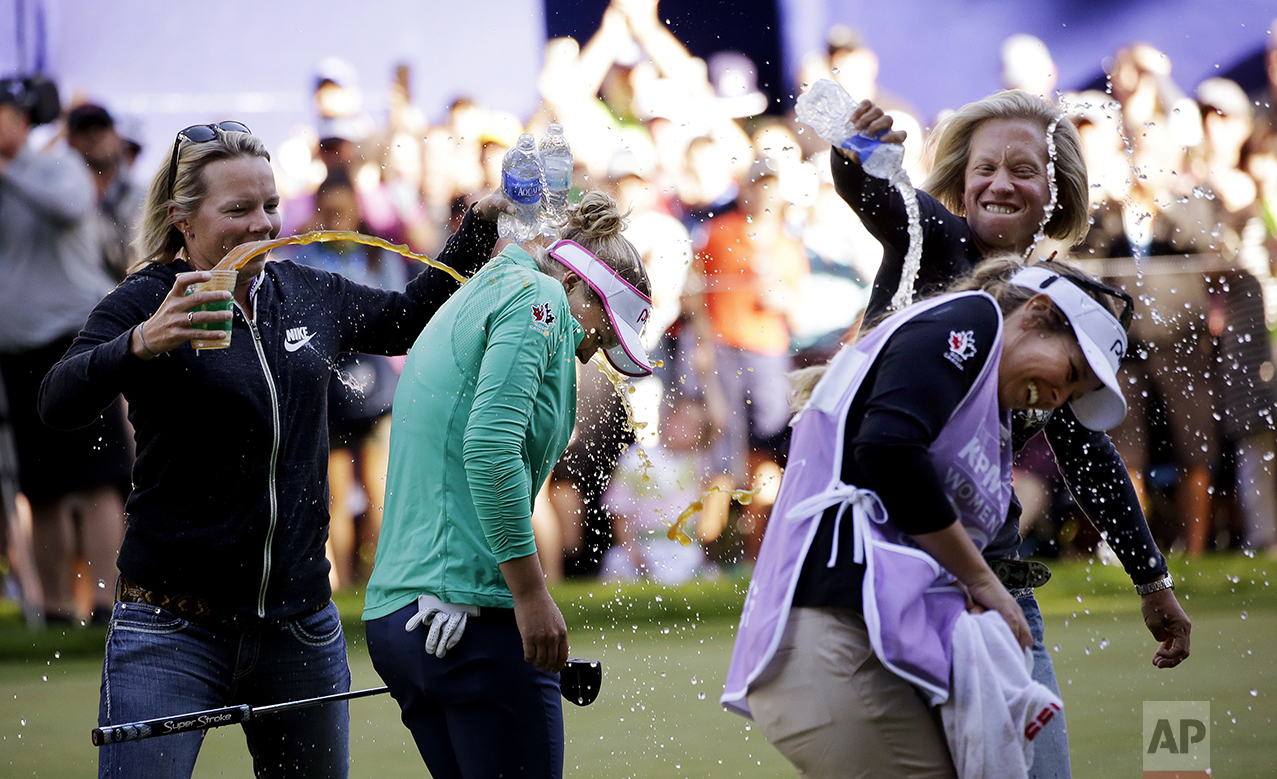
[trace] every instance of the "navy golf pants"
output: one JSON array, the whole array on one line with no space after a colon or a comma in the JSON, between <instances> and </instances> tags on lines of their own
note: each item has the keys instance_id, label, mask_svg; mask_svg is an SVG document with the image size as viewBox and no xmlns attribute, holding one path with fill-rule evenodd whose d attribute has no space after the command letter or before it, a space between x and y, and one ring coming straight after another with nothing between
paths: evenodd
<instances>
[{"instance_id":1,"label":"navy golf pants","mask_svg":"<svg viewBox=\"0 0 1277 779\"><path fill-rule=\"evenodd\" d=\"M469 618L461 641L441 659L425 651L426 624L409 633L403 628L418 609L415 602L391 615L365 623L372 663L400 706L401 715L434 779L489 779L518 777L562 779L564 754L563 714L558 675L541 671L523 659L522 643L512 610L484 608L479 616Z\"/></svg>"}]
</instances>

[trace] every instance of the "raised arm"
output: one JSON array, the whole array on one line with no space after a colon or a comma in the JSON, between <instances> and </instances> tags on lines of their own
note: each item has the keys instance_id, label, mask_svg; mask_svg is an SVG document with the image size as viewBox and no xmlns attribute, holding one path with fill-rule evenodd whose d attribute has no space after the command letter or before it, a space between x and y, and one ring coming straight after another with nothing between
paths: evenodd
<instances>
[{"instance_id":1,"label":"raised arm","mask_svg":"<svg viewBox=\"0 0 1277 779\"><path fill-rule=\"evenodd\" d=\"M718 101L704 61L692 55L661 19L658 10L659 0L614 0L611 7L623 12L635 39L646 53L659 73L687 90L689 114L684 120L708 126L708 134L729 149L727 156L734 160L733 168L739 176L748 170L753 154L751 141L740 125L724 112L718 109Z\"/></svg>"},{"instance_id":2,"label":"raised arm","mask_svg":"<svg viewBox=\"0 0 1277 779\"><path fill-rule=\"evenodd\" d=\"M332 276L333 290L329 293L340 297L338 321L342 329L342 350L372 354L403 354L410 348L426 324L460 286L451 276L435 268L428 268L412 279L404 293L371 288L350 282L339 276ZM457 232L452 235L435 259L466 276L471 275L484 265L490 257L497 241L496 219L501 212L512 212L513 207L502 194L494 193L482 199L467 211Z\"/></svg>"},{"instance_id":3,"label":"raised arm","mask_svg":"<svg viewBox=\"0 0 1277 779\"><path fill-rule=\"evenodd\" d=\"M619 12L628 23L635 39L647 54L662 76L674 78L687 77L694 68L693 57L681 41L673 35L659 17L657 0L614 0L608 10Z\"/></svg>"},{"instance_id":4,"label":"raised arm","mask_svg":"<svg viewBox=\"0 0 1277 779\"><path fill-rule=\"evenodd\" d=\"M872 319L887 311L890 300L898 288L908 245L908 218L903 200L898 192L885 181L868 175L854 159L835 152L829 158L836 192L853 210L869 232L883 247L883 257L875 278L866 317ZM917 196L923 233L922 255L916 289L920 295L938 291L957 278L969 272L978 255L965 220L954 215L929 194L918 190Z\"/></svg>"}]
</instances>

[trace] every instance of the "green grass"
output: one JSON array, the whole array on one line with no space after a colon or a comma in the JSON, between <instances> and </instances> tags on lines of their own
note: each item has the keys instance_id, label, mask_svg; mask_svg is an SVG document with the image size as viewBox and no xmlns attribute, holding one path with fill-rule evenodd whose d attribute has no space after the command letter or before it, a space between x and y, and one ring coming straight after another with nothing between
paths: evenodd
<instances>
[{"instance_id":1,"label":"green grass","mask_svg":"<svg viewBox=\"0 0 1277 779\"><path fill-rule=\"evenodd\" d=\"M1269 584L1277 561L1218 555L1196 563L1173 561L1179 594L1194 622L1192 657L1178 669L1160 672L1149 664L1155 645L1138 618L1138 602L1121 570L1084 562L1054 565L1054 580L1039 592L1047 618L1047 634L1066 703L1075 776L1108 778L1139 776L1142 706L1144 700L1208 700L1212 702L1212 767L1217 777L1271 776L1271 732L1277 715L1277 662L1269 648L1277 632L1277 588ZM796 774L747 721L721 711L717 703L745 583L728 581L674 589L573 583L554 591L570 626L573 655L602 659L606 674L600 699L588 709L565 705L567 744L566 774L571 777L791 777ZM15 610L0 610L0 777L65 777L92 775L97 761L87 733L95 724L103 631L88 628L32 634L23 629ZM388 696L352 701L352 776L388 779L426 774ZM195 776L251 777L251 767L239 729L210 730ZM377 686L357 620L347 623L355 686ZM338 598L343 614L358 618L359 596Z\"/></svg>"}]
</instances>

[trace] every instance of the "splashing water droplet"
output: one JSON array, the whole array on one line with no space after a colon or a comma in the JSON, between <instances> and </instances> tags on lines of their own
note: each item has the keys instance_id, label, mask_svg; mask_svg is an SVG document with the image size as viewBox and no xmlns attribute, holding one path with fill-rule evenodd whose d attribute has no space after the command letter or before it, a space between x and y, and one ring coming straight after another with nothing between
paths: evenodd
<instances>
[{"instance_id":1,"label":"splashing water droplet","mask_svg":"<svg viewBox=\"0 0 1277 779\"><path fill-rule=\"evenodd\" d=\"M920 213L916 193L906 173L901 168L893 177L892 182L904 202L908 222L907 231L909 238L909 245L904 259L899 287L892 299L891 305L893 309L903 308L912 302L917 276L919 272L923 238Z\"/></svg>"},{"instance_id":2,"label":"splashing water droplet","mask_svg":"<svg viewBox=\"0 0 1277 779\"><path fill-rule=\"evenodd\" d=\"M1025 253L1026 258L1030 256L1037 245L1046 239L1046 232L1047 226L1056 208L1058 200L1058 190L1055 179L1055 163L1057 154L1054 136L1060 119L1058 116L1051 121L1046 130L1047 160L1047 181L1049 189L1049 200L1044 210L1042 221L1030 244Z\"/></svg>"}]
</instances>

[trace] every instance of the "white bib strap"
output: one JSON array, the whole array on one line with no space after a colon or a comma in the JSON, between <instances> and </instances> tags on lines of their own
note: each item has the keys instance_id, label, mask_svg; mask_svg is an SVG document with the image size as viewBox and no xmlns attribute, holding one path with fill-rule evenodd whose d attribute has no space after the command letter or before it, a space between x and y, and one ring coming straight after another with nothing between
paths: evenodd
<instances>
[{"instance_id":1,"label":"white bib strap","mask_svg":"<svg viewBox=\"0 0 1277 779\"><path fill-rule=\"evenodd\" d=\"M858 515L877 524L885 523L888 514L875 491L845 484L839 484L826 491L806 498L793 506L785 517L790 521L800 521L818 516L831 506L840 506L835 518L831 554L825 566L833 568L837 561L841 524L844 512L849 505L853 508L853 519ZM857 532L854 536L853 562L864 564L863 535Z\"/></svg>"}]
</instances>

